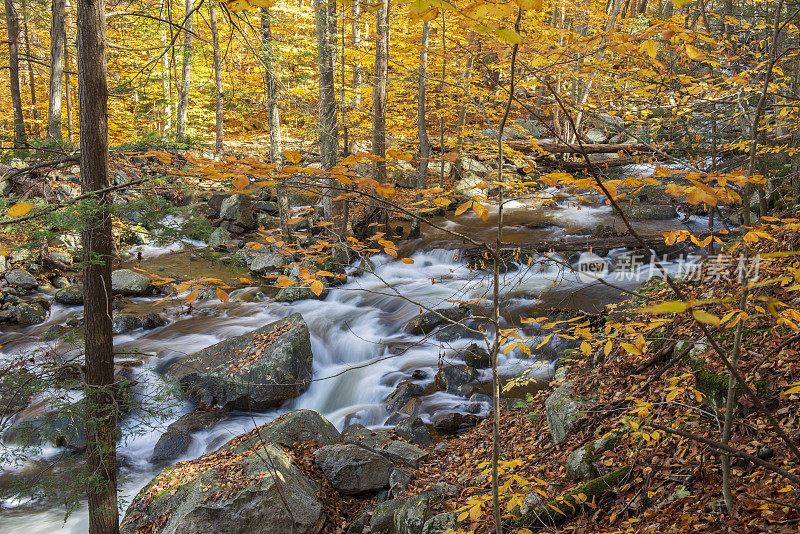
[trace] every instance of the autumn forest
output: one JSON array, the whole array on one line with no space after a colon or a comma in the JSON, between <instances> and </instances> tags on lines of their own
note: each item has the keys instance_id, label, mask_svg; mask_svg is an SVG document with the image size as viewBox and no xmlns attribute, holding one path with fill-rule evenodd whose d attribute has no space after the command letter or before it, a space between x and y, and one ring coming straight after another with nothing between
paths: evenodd
<instances>
[{"instance_id":1,"label":"autumn forest","mask_svg":"<svg viewBox=\"0 0 800 534\"><path fill-rule=\"evenodd\" d=\"M434 534L568 532L798 532L800 512L800 9L796 0L99 0L4 0L0 62L0 531L15 534L92 533Z\"/></svg>"}]
</instances>

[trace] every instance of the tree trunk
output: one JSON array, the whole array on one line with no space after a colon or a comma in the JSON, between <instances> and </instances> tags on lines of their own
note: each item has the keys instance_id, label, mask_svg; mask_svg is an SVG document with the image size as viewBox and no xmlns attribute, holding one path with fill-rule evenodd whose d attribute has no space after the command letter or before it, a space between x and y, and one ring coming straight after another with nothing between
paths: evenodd
<instances>
[{"instance_id":1,"label":"tree trunk","mask_svg":"<svg viewBox=\"0 0 800 534\"><path fill-rule=\"evenodd\" d=\"M390 0L382 0L381 5L376 15L376 35L377 33L375 64L375 76L373 90L373 115L372 150L373 154L384 159L375 162L374 171L374 179L380 183L386 182L387 176L385 157L386 153L386 109L389 53L388 49L389 41L389 29L388 25L390 4Z\"/></svg>"},{"instance_id":2,"label":"tree trunk","mask_svg":"<svg viewBox=\"0 0 800 534\"><path fill-rule=\"evenodd\" d=\"M361 65L359 60L355 58L352 68L352 88L354 92L353 103L353 107L358 113L361 103L361 90L362 78ZM352 11L352 48L357 51L361 45L360 18L360 0L353 0ZM360 57L356 54L356 58Z\"/></svg>"},{"instance_id":3,"label":"tree trunk","mask_svg":"<svg viewBox=\"0 0 800 534\"><path fill-rule=\"evenodd\" d=\"M165 49L162 58L162 77L163 97L165 102L164 109L164 124L162 134L172 131L172 118L173 110L172 105L173 99L171 79L170 54ZM166 49L168 42L167 35L168 27L168 23L163 23L159 31L159 36L162 48ZM170 8L168 0L162 0L162 6L163 10L169 12ZM162 17L169 16L163 13Z\"/></svg>"},{"instance_id":4,"label":"tree trunk","mask_svg":"<svg viewBox=\"0 0 800 534\"><path fill-rule=\"evenodd\" d=\"M282 145L280 119L280 110L278 104L279 91L275 69L275 58L271 32L271 14L268 8L261 8L261 32L263 52L263 60L267 81L268 117L270 148L270 158L277 172L282 164ZM292 237L288 224L291 212L284 177L276 187L281 231L285 241L291 241Z\"/></svg>"},{"instance_id":5,"label":"tree trunk","mask_svg":"<svg viewBox=\"0 0 800 534\"><path fill-rule=\"evenodd\" d=\"M219 156L223 154L224 150L223 113L223 99L221 77L221 63L219 43L219 36L216 13L216 5L213 0L210 4L210 23L212 35L213 47L213 65L215 84L215 131L216 135L215 146L215 155Z\"/></svg>"},{"instance_id":6,"label":"tree trunk","mask_svg":"<svg viewBox=\"0 0 800 534\"><path fill-rule=\"evenodd\" d=\"M322 0L314 0L319 74L319 128L321 161L323 170L328 171L335 165L338 155L338 137L337 114L334 83L335 77L334 59L336 46L335 13L335 3L329 3ZM341 235L344 231L341 220L336 220L341 212L341 202L334 202L332 187L334 178L327 178L328 185L323 196L323 206L326 219L333 222Z\"/></svg>"},{"instance_id":7,"label":"tree trunk","mask_svg":"<svg viewBox=\"0 0 800 534\"><path fill-rule=\"evenodd\" d=\"M66 96L65 101L66 105L68 140L72 142L74 131L72 111L72 104L71 81L70 71L69 48L67 41L65 39L64 54L64 62L65 66L64 73L64 79ZM66 5L69 9L69 0L67 0Z\"/></svg>"},{"instance_id":8,"label":"tree trunk","mask_svg":"<svg viewBox=\"0 0 800 534\"><path fill-rule=\"evenodd\" d=\"M18 149L23 148L26 144L26 137L20 86L19 67L19 56L18 52L19 40L19 20L17 10L12 0L5 0L5 9L8 37L10 76L10 89L14 118L14 148Z\"/></svg>"},{"instance_id":9,"label":"tree trunk","mask_svg":"<svg viewBox=\"0 0 800 534\"><path fill-rule=\"evenodd\" d=\"M180 140L186 138L191 71L191 63L193 51L193 42L192 25L193 15L192 11L193 7L193 0L186 0L185 5L185 13L186 17L184 31L184 36L183 59L177 116L176 131L176 137Z\"/></svg>"},{"instance_id":10,"label":"tree trunk","mask_svg":"<svg viewBox=\"0 0 800 534\"><path fill-rule=\"evenodd\" d=\"M35 83L35 74L33 69L33 65L30 41L30 33L28 23L27 5L26 0L22 0L21 3L23 19L23 30L25 38L25 48L27 60L28 72L28 78L31 106L30 118L34 121L33 129L36 135L38 135L39 129L38 123L39 115L37 103L37 97Z\"/></svg>"},{"instance_id":11,"label":"tree trunk","mask_svg":"<svg viewBox=\"0 0 800 534\"><path fill-rule=\"evenodd\" d=\"M51 56L48 105L47 139L62 142L61 126L62 122L62 88L65 63L66 32L65 7L65 0L52 0L51 35L50 52Z\"/></svg>"},{"instance_id":12,"label":"tree trunk","mask_svg":"<svg viewBox=\"0 0 800 534\"><path fill-rule=\"evenodd\" d=\"M89 527L89 534L114 534L120 530L117 504L116 431L116 405L112 392L114 381L114 363L111 325L111 265L113 249L111 219L109 211L111 197L104 194L98 198L98 209L94 215L87 218L82 237L85 252L84 277L85 348L86 370L86 412ZM83 194L108 188L108 125L106 67L105 0L79 0L77 18L77 58L79 87L80 149L80 163Z\"/></svg>"},{"instance_id":13,"label":"tree trunk","mask_svg":"<svg viewBox=\"0 0 800 534\"><path fill-rule=\"evenodd\" d=\"M420 56L418 102L418 115L417 119L418 135L420 145L419 152L419 165L417 170L416 185L417 189L424 189L427 184L427 175L428 167L431 151L431 147L427 132L426 109L426 89L428 60L427 49L429 42L430 22L426 21L423 25L420 48ZM413 218L409 237L414 238L419 237L421 232L419 218Z\"/></svg>"}]
</instances>

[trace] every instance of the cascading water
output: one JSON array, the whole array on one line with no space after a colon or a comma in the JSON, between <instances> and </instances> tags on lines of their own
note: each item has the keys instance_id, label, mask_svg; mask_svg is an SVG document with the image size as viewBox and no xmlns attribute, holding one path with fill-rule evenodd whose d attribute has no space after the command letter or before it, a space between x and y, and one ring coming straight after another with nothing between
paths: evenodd
<instances>
[{"instance_id":1,"label":"cascading water","mask_svg":"<svg viewBox=\"0 0 800 534\"><path fill-rule=\"evenodd\" d=\"M176 304L167 309L168 325L148 332L140 330L115 337L115 347L152 355L135 371L141 393L146 395L162 388L163 380L157 370L171 357L190 354L226 338L239 335L298 311L308 323L314 356L313 382L304 394L273 411L257 413L233 413L211 430L196 434L194 444L182 459L197 457L234 437L295 408L310 408L320 412L339 428L356 421L368 426L381 426L389 417L383 401L400 381L409 378L415 369L432 381L440 361L457 361L458 350L481 339L457 339L448 342L408 335L402 327L423 308L455 307L457 302L491 298L491 273L470 269L465 262L456 259L457 251L434 248L442 243L441 235L433 237L426 248L412 253L413 264L402 263L385 256L375 258L375 273L350 278L346 285L333 288L325 301L309 300L286 305L267 299L251 303L233 301L224 307L217 301L196 301L192 315L179 314L183 308ZM188 403L176 401L169 419L130 417L122 426L127 432L138 430L122 440L117 451L122 461L122 498L128 500L157 472L148 460L155 444L167 425L191 409ZM552 262L537 262L501 276L503 307L518 315L534 310L542 292L556 285L561 289L585 287L574 275ZM76 533L87 531L86 509L79 509L63 524L63 509L32 513L23 502L0 502L0 531L11 534ZM47 323L4 336L0 357L31 349L41 334L81 310L54 304ZM442 391L423 398L423 417L428 419L439 410L465 410L465 399ZM512 370L531 365L516 349L501 357L501 367ZM612 274L607 281L632 288L643 280L616 279ZM154 306L156 297L131 299L144 309ZM608 216L607 208L591 213L587 209L582 218ZM552 372L553 362L542 364L542 373ZM53 458L60 452L51 448L42 454ZM20 467L8 464L0 467L9 472ZM150 260L158 262L155 251L149 250ZM549 219L565 217L551 212Z\"/></svg>"}]
</instances>

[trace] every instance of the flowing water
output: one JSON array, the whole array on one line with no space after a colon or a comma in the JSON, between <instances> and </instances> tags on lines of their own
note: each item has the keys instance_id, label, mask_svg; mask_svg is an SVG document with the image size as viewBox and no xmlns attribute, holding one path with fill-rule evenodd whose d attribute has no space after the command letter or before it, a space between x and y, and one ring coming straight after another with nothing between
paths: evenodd
<instances>
[{"instance_id":1,"label":"flowing water","mask_svg":"<svg viewBox=\"0 0 800 534\"><path fill-rule=\"evenodd\" d=\"M319 411L339 428L354 422L374 427L383 425L388 416L383 401L399 382L421 369L431 382L440 361L459 362L458 351L477 340L461 339L445 343L404 334L403 325L420 312L420 306L434 308L455 306L454 302L491 297L491 277L485 272L472 270L456 257L459 244L441 230L430 230L423 239L401 249L415 261L410 265L385 256L375 257L376 273L350 278L346 285L332 289L325 301L308 300L285 305L266 298L258 302L232 302L225 306L214 300L196 302L190 315L175 301L156 305L157 297L133 298L129 309L158 310L169 320L165 327L115 336L117 350L146 354L143 365L136 368L140 394L153 394L165 384L156 370L169 359L191 353L232 336L243 334L296 311L302 314L309 326L314 356L314 381L305 393L276 410L254 414L233 413L211 430L196 434L194 444L183 459L198 457L229 439L295 408L309 408ZM601 284L584 284L556 263L534 263L502 276L504 319L516 325L520 316L532 316L545 305L562 306L564 295L577 295L576 307L590 307L618 298L618 293ZM121 497L128 501L157 471L147 462L155 444L167 425L191 409L188 403L177 401L169 418L131 417L122 426L129 433L118 446L122 467ZM561 206L533 212L522 209L509 209L507 238L514 243L557 238L578 228L615 222L608 208L578 208ZM5 534L72 533L87 532L86 508L79 508L63 523L63 509L35 510L23 502L0 502L0 532ZM197 276L225 276L224 268L190 260L191 252L149 248L142 266L185 278ZM82 310L54 304L47 323L2 335L1 356L35 349L40 334ZM439 219L439 225L481 239L493 239L492 217L485 223L474 217L463 216L456 220ZM467 400L442 392L424 397L423 412L427 420L441 410L465 410ZM532 364L515 349L502 357L501 367L509 371ZM649 272L645 265L638 280L610 275L606 280L633 289ZM642 231L684 228L677 220L639 225ZM556 221L561 227L528 229L524 223ZM552 372L556 362L544 361L538 370L544 377ZM42 457L53 459L63 452L53 448L42 451ZM0 467L8 472L22 468L8 463ZM619 256L623 251L611 251L610 257Z\"/></svg>"}]
</instances>

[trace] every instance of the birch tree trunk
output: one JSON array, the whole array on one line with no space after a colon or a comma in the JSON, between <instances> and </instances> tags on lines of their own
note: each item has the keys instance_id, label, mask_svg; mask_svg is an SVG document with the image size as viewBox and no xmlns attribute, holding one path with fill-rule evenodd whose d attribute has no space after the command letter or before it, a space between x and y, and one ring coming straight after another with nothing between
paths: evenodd
<instances>
[{"instance_id":1,"label":"birch tree trunk","mask_svg":"<svg viewBox=\"0 0 800 534\"><path fill-rule=\"evenodd\" d=\"M113 250L111 217L109 211L111 195L99 194L97 210L93 217L87 217L82 237L86 258L84 269L85 354L86 362L86 412L89 527L89 534L115 534L119 532L119 522L117 502L116 430L116 404L112 394L114 383L114 361L111 325L111 265ZM77 56L79 91L80 145L80 160L82 187L84 194L109 188L108 165L108 124L106 66L105 0L79 0L77 19Z\"/></svg>"},{"instance_id":2,"label":"birch tree trunk","mask_svg":"<svg viewBox=\"0 0 800 534\"><path fill-rule=\"evenodd\" d=\"M179 140L184 139L186 135L188 116L188 111L191 71L191 62L193 51L193 40L192 27L193 13L191 14L193 7L193 0L186 0L185 5L185 10L186 18L184 30L183 64L182 63L181 83L177 113L176 136Z\"/></svg>"},{"instance_id":3,"label":"birch tree trunk","mask_svg":"<svg viewBox=\"0 0 800 534\"><path fill-rule=\"evenodd\" d=\"M418 131L418 136L420 145L419 152L419 165L417 169L416 182L417 189L425 189L427 182L427 175L428 167L431 151L431 147L427 133L426 108L426 89L428 58L427 49L429 42L430 22L426 21L423 26L421 39L419 60L420 64L419 70L418 111L417 123ZM411 229L409 235L410 239L419 237L421 232L419 219L415 217L412 222Z\"/></svg>"},{"instance_id":4,"label":"birch tree trunk","mask_svg":"<svg viewBox=\"0 0 800 534\"><path fill-rule=\"evenodd\" d=\"M376 43L375 74L373 89L373 119L372 152L384 160L374 162L374 179L380 183L387 181L387 175L385 158L386 154L386 109L389 53L388 51L389 37L388 21L390 5L390 0L382 0L381 5L376 15L376 29L377 39Z\"/></svg>"},{"instance_id":5,"label":"birch tree trunk","mask_svg":"<svg viewBox=\"0 0 800 534\"><path fill-rule=\"evenodd\" d=\"M166 22L161 24L159 35L161 46L165 49L162 58L162 77L163 97L165 102L164 109L164 122L163 133L172 131L172 120L173 110L172 106L173 98L171 79L170 55L166 50L168 42L167 36L168 26ZM162 0L162 11L170 12L169 0ZM162 14L162 17L169 16L166 14Z\"/></svg>"},{"instance_id":6,"label":"birch tree trunk","mask_svg":"<svg viewBox=\"0 0 800 534\"><path fill-rule=\"evenodd\" d=\"M29 92L30 93L31 107L30 117L34 122L33 126L35 135L38 135L39 129L38 123L39 113L37 103L37 97L35 83L35 74L33 68L32 53L30 43L30 33L28 23L27 5L26 0L21 0L22 13L23 17L23 30L25 38L25 51L27 59Z\"/></svg>"},{"instance_id":7,"label":"birch tree trunk","mask_svg":"<svg viewBox=\"0 0 800 534\"><path fill-rule=\"evenodd\" d=\"M62 122L62 89L65 61L66 33L65 6L65 0L52 0L51 34L50 54L51 58L48 103L48 114L47 139L62 142L61 126Z\"/></svg>"},{"instance_id":8,"label":"birch tree trunk","mask_svg":"<svg viewBox=\"0 0 800 534\"><path fill-rule=\"evenodd\" d=\"M22 149L26 144L26 137L20 86L19 67L19 20L17 10L12 0L4 0L8 37L10 77L10 89L14 118L14 149Z\"/></svg>"},{"instance_id":9,"label":"birch tree trunk","mask_svg":"<svg viewBox=\"0 0 800 534\"><path fill-rule=\"evenodd\" d=\"M215 155L219 156L223 154L224 150L223 111L223 99L221 77L221 63L219 43L219 36L216 13L216 5L214 1L210 1L210 23L212 35L213 59L213 65L215 85Z\"/></svg>"}]
</instances>

